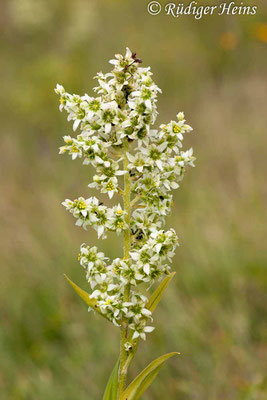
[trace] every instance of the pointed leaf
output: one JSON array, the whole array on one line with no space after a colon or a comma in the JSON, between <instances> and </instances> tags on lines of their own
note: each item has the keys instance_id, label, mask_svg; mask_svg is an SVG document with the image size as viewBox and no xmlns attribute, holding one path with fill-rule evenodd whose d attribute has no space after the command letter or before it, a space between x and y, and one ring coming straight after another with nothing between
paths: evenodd
<instances>
[{"instance_id":1,"label":"pointed leaf","mask_svg":"<svg viewBox=\"0 0 267 400\"><path fill-rule=\"evenodd\" d=\"M119 363L119 359L118 359L112 371L107 385L105 391L103 398L103 400L117 400L118 392L118 377Z\"/></svg>"},{"instance_id":2,"label":"pointed leaf","mask_svg":"<svg viewBox=\"0 0 267 400\"><path fill-rule=\"evenodd\" d=\"M148 304L147 302L146 308L153 312L157 306L164 292L168 286L170 282L176 273L177 272L173 272L164 279L153 293L149 299Z\"/></svg>"},{"instance_id":3,"label":"pointed leaf","mask_svg":"<svg viewBox=\"0 0 267 400\"><path fill-rule=\"evenodd\" d=\"M89 294L78 286L72 281L64 274L65 277L69 283L80 297L81 297L86 304L97 312L102 316L107 319L108 319L101 311L97 303L96 299L91 299Z\"/></svg>"},{"instance_id":4,"label":"pointed leaf","mask_svg":"<svg viewBox=\"0 0 267 400\"><path fill-rule=\"evenodd\" d=\"M161 367L162 367L166 360L175 355L181 354L177 352L173 352L164 355L158 358L149 364L132 382L127 388L122 395L119 400L138 400L142 394L146 389L153 381L157 375Z\"/></svg>"},{"instance_id":5,"label":"pointed leaf","mask_svg":"<svg viewBox=\"0 0 267 400\"><path fill-rule=\"evenodd\" d=\"M149 374L148 375L143 381L140 385L135 394L134 399L139 399L139 398L143 393L146 390L156 377L160 370L161 366L158 366L154 371Z\"/></svg>"}]
</instances>

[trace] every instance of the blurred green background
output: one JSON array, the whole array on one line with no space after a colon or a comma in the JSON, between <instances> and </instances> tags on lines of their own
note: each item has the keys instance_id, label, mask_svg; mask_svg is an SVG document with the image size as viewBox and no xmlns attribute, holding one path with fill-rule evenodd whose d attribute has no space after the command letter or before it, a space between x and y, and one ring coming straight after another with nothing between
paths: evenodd
<instances>
[{"instance_id":1,"label":"blurred green background","mask_svg":"<svg viewBox=\"0 0 267 400\"><path fill-rule=\"evenodd\" d=\"M181 356L169 362L143 399L212 400L262 400L267 398L266 361L266 237L266 172L267 36L267 5L262 1L253 0L260 7L256 16L230 17L209 16L198 21L190 17L171 18L164 15L152 16L146 12L147 1L107 0L2 0L0 5L1 133L1 185L0 208L1 227L0 342L0 398L11 400L96 400L100 398L119 349L118 329L88 311L63 278L64 272L86 290L87 285L76 258L80 243L95 244L95 231L86 232L74 226L74 219L60 206L65 197L90 196L88 185L92 171L77 161L57 155L63 135L71 133L72 127L58 110L58 99L52 90L58 81L69 91L79 93L90 92L96 81L92 79L96 72L109 70L108 60L128 46L142 58L145 66L151 65L156 83L164 90L159 100L158 124L169 121L179 111L185 111L188 122L194 127L194 132L186 137L185 148L193 146L197 157L196 168L189 171L175 197L175 207L169 221L179 234L181 243L173 265L177 275L155 315L155 331L142 346L130 372L131 378L152 359L166 352L176 350L181 352ZM97 243L110 258L121 254L119 239L113 236L108 240Z\"/></svg>"}]
</instances>

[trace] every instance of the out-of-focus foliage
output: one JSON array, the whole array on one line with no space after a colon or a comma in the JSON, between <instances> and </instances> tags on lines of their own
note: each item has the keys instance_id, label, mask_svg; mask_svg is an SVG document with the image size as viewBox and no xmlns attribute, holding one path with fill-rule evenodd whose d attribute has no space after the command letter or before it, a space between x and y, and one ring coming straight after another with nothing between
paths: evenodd
<instances>
[{"instance_id":1,"label":"out-of-focus foliage","mask_svg":"<svg viewBox=\"0 0 267 400\"><path fill-rule=\"evenodd\" d=\"M197 158L197 168L189 173L177 194L171 220L182 241L174 263L177 273L155 315L156 330L145 345L141 346L137 362L130 372L133 378L145 365L147 361L176 348L182 355L171 361L143 398L149 400L160 400L168 391L168 399L183 400L264 400L267 395L267 385L264 368L267 352L264 346L266 335L266 214L266 153L267 5L262 1L253 1L260 7L255 17L206 17L199 21L189 17L172 18L163 15L151 16L146 12L146 2L125 0L2 0L0 17L1 121L1 185L0 208L1 227L0 344L0 399L19 400L96 400L100 398L118 352L117 330L99 317L87 313L86 308L62 277L66 273L85 289L83 273L75 256L81 242L95 243L96 233L80 231L59 203L67 196L78 195L91 176L90 169L57 154L63 135L71 132L71 127L58 111L58 100L52 89L59 80L70 92L89 93L95 83L91 78L99 69L108 70L107 59L129 46L153 69L156 82L164 90L159 102L160 124L175 116L183 108L196 133L186 138L188 146L193 145ZM114 240L101 242L99 246L111 257L118 256L119 241L114 235Z\"/></svg>"}]
</instances>

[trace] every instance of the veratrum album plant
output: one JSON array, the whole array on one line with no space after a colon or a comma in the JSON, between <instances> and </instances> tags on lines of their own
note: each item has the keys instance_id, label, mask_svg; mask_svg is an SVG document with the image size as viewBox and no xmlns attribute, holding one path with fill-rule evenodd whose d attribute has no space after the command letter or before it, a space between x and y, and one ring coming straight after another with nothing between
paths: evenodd
<instances>
[{"instance_id":1,"label":"veratrum album plant","mask_svg":"<svg viewBox=\"0 0 267 400\"><path fill-rule=\"evenodd\" d=\"M123 254L112 261L94 245L82 244L78 258L84 270L91 289L88 294L67 278L69 282L87 305L120 329L120 354L111 375L102 400L137 400L155 378L161 367L167 359L179 353L175 352L161 356L148 365L130 384L126 385L128 368L137 350L139 339L146 340L146 334L154 331L152 315L175 272L171 272L170 264L179 241L174 230L164 230L166 216L170 214L172 203L172 189L177 189L183 177L187 165L194 166L193 150L182 151L183 136L193 129L185 123L184 113L180 112L177 116L177 120L162 125L157 129L150 129L157 117L157 96L161 91L153 81L150 68L139 67L142 61L127 48L125 56L117 55L110 62L114 68L107 74L97 73L98 86L94 88L95 97L68 94L60 84L54 89L60 97L60 111L65 110L68 115L68 120L73 121L73 131L80 130L77 137L64 136L65 145L60 148L60 154L67 153L74 159L83 158L83 164L93 166L95 170L94 181L87 186L116 199L116 205L110 208L93 196L88 198L80 197L74 200L67 199L62 203L74 217L78 226L95 229L99 238L106 239L108 232L115 232L124 237ZM150 297L144 294L143 287L149 288L158 282L160 283Z\"/></svg>"}]
</instances>

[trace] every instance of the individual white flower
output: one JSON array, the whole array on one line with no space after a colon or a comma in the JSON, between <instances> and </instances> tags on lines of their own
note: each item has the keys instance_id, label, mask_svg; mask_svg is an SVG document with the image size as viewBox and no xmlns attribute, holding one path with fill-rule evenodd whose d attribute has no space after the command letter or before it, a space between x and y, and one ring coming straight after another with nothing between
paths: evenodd
<instances>
[{"instance_id":1,"label":"individual white flower","mask_svg":"<svg viewBox=\"0 0 267 400\"><path fill-rule=\"evenodd\" d=\"M86 271L86 277L91 286L92 290L101 280L106 279L106 275L108 272L106 261L108 258L102 252L98 252L97 247L90 247L83 244L80 248L80 252L78 256L78 260L79 260L81 265Z\"/></svg>"},{"instance_id":2,"label":"individual white flower","mask_svg":"<svg viewBox=\"0 0 267 400\"><path fill-rule=\"evenodd\" d=\"M112 124L114 125L118 123L117 112L118 106L116 102L115 101L111 101L111 102L101 104L102 113L101 117L103 122L105 133L108 134L111 132Z\"/></svg>"},{"instance_id":3,"label":"individual white flower","mask_svg":"<svg viewBox=\"0 0 267 400\"><path fill-rule=\"evenodd\" d=\"M135 169L139 172L142 173L145 166L147 165L146 158L143 153L139 152L134 155L132 155L129 153L127 153L128 160L131 162L128 165L128 169L130 170Z\"/></svg>"},{"instance_id":4,"label":"individual white flower","mask_svg":"<svg viewBox=\"0 0 267 400\"><path fill-rule=\"evenodd\" d=\"M130 324L129 327L134 330L133 339L134 340L140 337L141 339L146 340L146 333L151 333L155 328L151 326L147 326L143 323L136 324L132 323L134 324Z\"/></svg>"},{"instance_id":5,"label":"individual white flower","mask_svg":"<svg viewBox=\"0 0 267 400\"><path fill-rule=\"evenodd\" d=\"M94 116L98 115L96 116L100 117L101 103L101 97L97 97L99 98L89 98L88 101L88 108L86 116L86 118L89 122Z\"/></svg>"},{"instance_id":6,"label":"individual white flower","mask_svg":"<svg viewBox=\"0 0 267 400\"><path fill-rule=\"evenodd\" d=\"M120 204L117 204L119 205L113 207L112 210L113 215L112 216L110 219L109 229L115 231L119 234L120 233L124 230L127 229L127 225L125 221L125 211L122 209Z\"/></svg>"},{"instance_id":7,"label":"individual white flower","mask_svg":"<svg viewBox=\"0 0 267 400\"><path fill-rule=\"evenodd\" d=\"M147 147L142 149L142 153L146 158L146 165L150 166L154 168L157 167L162 171L163 169L162 158L162 154L166 147L166 143L164 142L159 145L153 144L152 144Z\"/></svg>"},{"instance_id":8,"label":"individual white flower","mask_svg":"<svg viewBox=\"0 0 267 400\"><path fill-rule=\"evenodd\" d=\"M145 244L140 250L136 251L130 252L130 255L132 259L138 266L142 273L142 271L147 275L151 274L150 273L150 269L151 265L152 264L157 261L158 257L157 254L153 254L153 249Z\"/></svg>"},{"instance_id":9,"label":"individual white flower","mask_svg":"<svg viewBox=\"0 0 267 400\"><path fill-rule=\"evenodd\" d=\"M131 297L130 301L124 304L128 306L127 307L126 318L133 318L134 321L137 322L144 319L152 319L151 316L152 315L151 311L144 307L147 302L147 298L145 296L135 293L131 296Z\"/></svg>"},{"instance_id":10,"label":"individual white flower","mask_svg":"<svg viewBox=\"0 0 267 400\"><path fill-rule=\"evenodd\" d=\"M143 275L139 273L139 269L135 263L134 265L130 259L126 259L116 258L112 263L112 270L113 272L117 277L123 285L125 285L130 284L135 286L142 281L143 277Z\"/></svg>"},{"instance_id":11,"label":"individual white flower","mask_svg":"<svg viewBox=\"0 0 267 400\"><path fill-rule=\"evenodd\" d=\"M60 149L59 154L63 154L67 152L72 156L72 160L74 160L78 157L81 158L82 156L82 149L77 139L72 138L69 136L64 136L63 138L66 144L66 145L60 147Z\"/></svg>"},{"instance_id":12,"label":"individual white flower","mask_svg":"<svg viewBox=\"0 0 267 400\"><path fill-rule=\"evenodd\" d=\"M97 170L98 174L93 177L94 182L88 185L88 186L93 188L100 189L102 193L107 193L110 199L113 197L114 193L118 192L118 181L117 177L125 174L125 170L120 170L118 162L112 161L114 162L103 162L103 164L99 163Z\"/></svg>"},{"instance_id":13,"label":"individual white flower","mask_svg":"<svg viewBox=\"0 0 267 400\"><path fill-rule=\"evenodd\" d=\"M115 66L117 70L122 70L128 65L133 62L132 55L132 53L128 47L127 46L125 56L118 54L115 55L115 59L110 60L109 63Z\"/></svg>"}]
</instances>

